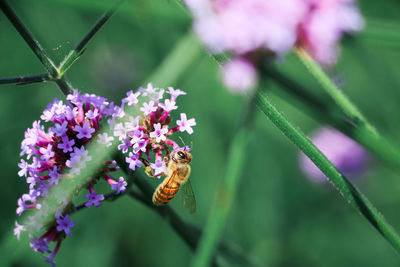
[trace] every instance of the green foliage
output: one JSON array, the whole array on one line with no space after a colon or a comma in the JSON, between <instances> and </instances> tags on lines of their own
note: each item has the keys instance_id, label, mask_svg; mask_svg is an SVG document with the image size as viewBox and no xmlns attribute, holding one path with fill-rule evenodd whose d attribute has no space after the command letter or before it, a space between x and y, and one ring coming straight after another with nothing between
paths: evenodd
<instances>
[{"instance_id":1,"label":"green foliage","mask_svg":"<svg viewBox=\"0 0 400 267\"><path fill-rule=\"evenodd\" d=\"M169 52L189 29L190 18L172 1L126 1L126 2L89 45L87 50L68 71L68 77L76 88L89 93L96 93L118 102L128 89L135 89L154 73L155 85L180 87L189 93L177 103L195 117L197 122L192 140L194 144L191 181L198 201L198 212L192 216L186 213L178 198L170 204L183 218L202 228L205 223L220 181L229 181L229 156L228 147L234 136L243 98L230 95L220 83L216 63L199 48L184 39L178 43L187 47L188 54L180 56ZM301 173L298 167L298 152L279 131L266 121L264 115L257 113L248 147L241 155L245 160L244 173L238 187L237 197L227 218L226 228L221 233L223 238L239 244L249 258L263 266L397 266L399 259L388 243L365 221L339 199L338 194L327 185L313 185ZM59 266L111 266L187 266L192 259L192 252L163 219L146 207L126 196L114 202L76 213L72 217L77 224L70 237L64 242L56 259ZM344 80L346 93L380 132L396 140L400 131L400 123L397 117L399 93L397 31L381 30L382 23L375 23L371 29L368 24L363 38L343 44L342 56L336 71ZM53 97L64 98L53 83L38 83L21 86L1 85L0 110L4 123L1 131L3 183L1 194L3 220L0 224L1 236L2 265L45 266L43 259L28 246L26 236L19 243L11 234L15 217L16 199L27 190L25 181L17 177L20 145L24 132L39 115ZM42 43L46 52L59 63L110 5L110 1L52 0L30 1L20 0L11 2L16 11ZM357 183L359 188L368 195L394 226L400 225L398 212L400 181L398 174L389 170L376 158L371 157L369 172ZM0 59L0 78L41 74L44 69L11 25L4 18L0 23ZM317 83L291 55L279 69L322 98L327 99ZM363 3L362 10L372 20L397 25L396 16L387 14L386 10L396 10L397 1L383 3ZM282 99L273 98L291 119L307 133L318 124L302 114ZM159 65L166 57L175 62L179 72L183 73L178 80L164 72L157 72ZM198 59L194 64L187 64L191 52ZM276 84L271 84L272 91L278 91ZM380 37L387 41L381 44Z\"/></svg>"}]
</instances>

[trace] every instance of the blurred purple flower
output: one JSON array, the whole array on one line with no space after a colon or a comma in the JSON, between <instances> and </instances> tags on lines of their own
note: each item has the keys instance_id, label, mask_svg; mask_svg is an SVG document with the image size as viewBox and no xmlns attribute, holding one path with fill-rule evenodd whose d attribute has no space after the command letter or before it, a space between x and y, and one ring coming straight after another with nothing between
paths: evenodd
<instances>
[{"instance_id":1,"label":"blurred purple flower","mask_svg":"<svg viewBox=\"0 0 400 267\"><path fill-rule=\"evenodd\" d=\"M247 91L248 88L252 88L256 85L257 81L257 73L255 67L250 62L245 59L240 58L236 58L223 66L223 78L225 85L229 88L231 92L236 93L241 93Z\"/></svg>"},{"instance_id":2,"label":"blurred purple flower","mask_svg":"<svg viewBox=\"0 0 400 267\"><path fill-rule=\"evenodd\" d=\"M297 45L307 50L316 60L325 65L330 65L335 63L337 58L337 43L344 33L350 33L360 31L364 25L364 21L357 8L354 4L355 0L306 0L310 6L307 16L302 22L299 28L299 35Z\"/></svg>"},{"instance_id":3,"label":"blurred purple flower","mask_svg":"<svg viewBox=\"0 0 400 267\"><path fill-rule=\"evenodd\" d=\"M351 139L338 131L328 127L324 127L319 129L311 135L311 140L331 162L345 175L351 178L355 175L360 174L365 170L367 163L368 156L366 151L361 146ZM300 165L305 174L309 177L318 182L327 181L324 174L318 169L311 160L302 153L300 154Z\"/></svg>"},{"instance_id":4,"label":"blurred purple flower","mask_svg":"<svg viewBox=\"0 0 400 267\"><path fill-rule=\"evenodd\" d=\"M335 63L337 55L337 43L344 33L359 31L365 25L353 0L231 0L185 0L195 19L193 28L199 37L214 54L225 52L230 52L235 62L238 58L245 59L251 64L256 66L266 57L280 57L289 51L296 45L307 50L311 55L322 64L327 65ZM256 79L250 78L248 69L237 75L225 75L225 84L228 88L247 90L252 88ZM237 86L239 81L241 86Z\"/></svg>"}]
</instances>

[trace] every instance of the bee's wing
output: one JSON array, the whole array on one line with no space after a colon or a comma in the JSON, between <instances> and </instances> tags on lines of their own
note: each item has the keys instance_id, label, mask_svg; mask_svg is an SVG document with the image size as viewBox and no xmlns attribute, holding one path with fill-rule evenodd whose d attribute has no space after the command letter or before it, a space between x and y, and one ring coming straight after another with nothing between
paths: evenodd
<instances>
[{"instance_id":1,"label":"bee's wing","mask_svg":"<svg viewBox=\"0 0 400 267\"><path fill-rule=\"evenodd\" d=\"M183 193L182 196L183 203L186 208L188 208L190 213L194 213L196 210L196 201L193 190L191 185L190 180L186 180L188 181L183 185L182 192Z\"/></svg>"}]
</instances>

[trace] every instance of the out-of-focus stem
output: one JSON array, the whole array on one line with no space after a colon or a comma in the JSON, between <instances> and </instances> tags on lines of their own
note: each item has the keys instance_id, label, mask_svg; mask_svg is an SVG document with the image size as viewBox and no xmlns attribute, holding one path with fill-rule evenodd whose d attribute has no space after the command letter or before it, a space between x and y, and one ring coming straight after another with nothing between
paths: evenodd
<instances>
[{"instance_id":1,"label":"out-of-focus stem","mask_svg":"<svg viewBox=\"0 0 400 267\"><path fill-rule=\"evenodd\" d=\"M380 160L400 170L400 146L395 142L381 135L377 135L363 127L357 127L352 121L346 120L346 116L336 105L331 105L326 101L320 97L315 96L299 84L291 79L291 78L272 68L263 68L262 73L278 84L280 89L287 91L289 97L296 97L299 101L295 103L301 111L305 112L322 123L329 124L356 141L372 153ZM283 100L288 101L286 94Z\"/></svg>"},{"instance_id":2,"label":"out-of-focus stem","mask_svg":"<svg viewBox=\"0 0 400 267\"><path fill-rule=\"evenodd\" d=\"M389 242L398 253L400 253L400 237L394 229L385 219L366 197L345 178L344 176L322 153L304 134L299 128L295 126L279 111L266 94L261 92L257 94L257 102L258 106L267 116L281 131L285 135L305 154L309 157L320 170L326 175L329 180L337 189L346 200L350 204L372 224Z\"/></svg>"},{"instance_id":3,"label":"out-of-focus stem","mask_svg":"<svg viewBox=\"0 0 400 267\"><path fill-rule=\"evenodd\" d=\"M191 266L197 267L208 266L210 263L223 233L224 227L227 221L228 216L235 199L240 179L243 173L246 157L245 158L250 132L248 125L249 121L251 120L254 107L254 98L251 97L247 106L246 106L242 121L231 143L227 156L228 157L227 161L225 174L218 188L216 198L211 207L206 224L204 229L204 233L201 238L198 249Z\"/></svg>"}]
</instances>

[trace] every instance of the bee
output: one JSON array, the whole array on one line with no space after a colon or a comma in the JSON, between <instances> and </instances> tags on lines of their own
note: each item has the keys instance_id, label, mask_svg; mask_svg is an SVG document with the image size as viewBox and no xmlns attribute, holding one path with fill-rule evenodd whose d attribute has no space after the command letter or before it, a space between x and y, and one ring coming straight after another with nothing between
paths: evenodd
<instances>
[{"instance_id":1,"label":"bee","mask_svg":"<svg viewBox=\"0 0 400 267\"><path fill-rule=\"evenodd\" d=\"M166 157L167 165L167 177L163 181L156 189L153 195L152 201L155 205L160 206L165 205L175 197L181 187L183 192L183 202L185 207L189 209L190 213L195 212L196 208L196 203L190 180L188 179L191 172L190 161L191 163L192 156L190 153L184 150L178 150L172 152L169 156L169 161Z\"/></svg>"}]
</instances>

